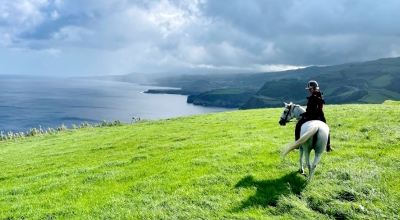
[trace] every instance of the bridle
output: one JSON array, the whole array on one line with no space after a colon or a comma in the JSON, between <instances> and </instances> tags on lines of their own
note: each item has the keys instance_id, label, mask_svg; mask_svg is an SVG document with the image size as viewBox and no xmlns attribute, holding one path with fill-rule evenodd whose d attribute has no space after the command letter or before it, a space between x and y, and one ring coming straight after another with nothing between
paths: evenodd
<instances>
[{"instance_id":1,"label":"bridle","mask_svg":"<svg viewBox=\"0 0 400 220\"><path fill-rule=\"evenodd\" d=\"M287 123L292 122L290 121L291 120L287 121L287 117L290 115L292 108L291 109L292 105L290 105L292 104L288 105L288 111L285 117L286 118L282 118L281 116L281 120L283 120Z\"/></svg>"}]
</instances>

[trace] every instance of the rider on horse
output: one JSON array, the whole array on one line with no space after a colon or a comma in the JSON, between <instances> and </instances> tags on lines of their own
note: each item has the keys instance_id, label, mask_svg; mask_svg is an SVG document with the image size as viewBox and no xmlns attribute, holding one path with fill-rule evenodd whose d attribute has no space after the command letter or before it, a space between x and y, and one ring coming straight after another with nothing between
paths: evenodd
<instances>
[{"instance_id":1,"label":"rider on horse","mask_svg":"<svg viewBox=\"0 0 400 220\"><path fill-rule=\"evenodd\" d=\"M300 138L300 134L301 126L306 122L312 120L318 120L322 121L326 124L326 121L323 110L323 106L325 103L325 101L323 97L323 93L319 91L319 87L317 82L313 80L308 82L306 90L307 89L308 89L311 95L306 99L308 99L306 111L300 115L303 117L297 122L295 130L295 140L298 140ZM326 149L329 152L333 150L330 145L330 136L329 134Z\"/></svg>"}]
</instances>

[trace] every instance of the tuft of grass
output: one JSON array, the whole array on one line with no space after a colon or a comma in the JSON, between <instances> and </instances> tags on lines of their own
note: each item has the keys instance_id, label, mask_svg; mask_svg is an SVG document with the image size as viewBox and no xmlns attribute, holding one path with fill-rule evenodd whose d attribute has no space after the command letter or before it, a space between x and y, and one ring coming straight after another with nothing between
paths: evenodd
<instances>
[{"instance_id":1,"label":"tuft of grass","mask_svg":"<svg viewBox=\"0 0 400 220\"><path fill-rule=\"evenodd\" d=\"M277 124L284 108L277 108L226 112L154 121L139 120L132 124L106 123L86 129L55 131L50 136L46 129L37 129L38 135L0 142L0 197L0 219L300 219L399 219L400 188L398 182L400 171L400 125L398 117L400 109L386 103L373 105L327 105L325 109L334 151L329 153L324 153L311 182L305 185L306 178L298 173L298 153L290 153L284 162L280 159L280 153L284 146L293 141L294 124L282 127Z\"/></svg>"}]
</instances>

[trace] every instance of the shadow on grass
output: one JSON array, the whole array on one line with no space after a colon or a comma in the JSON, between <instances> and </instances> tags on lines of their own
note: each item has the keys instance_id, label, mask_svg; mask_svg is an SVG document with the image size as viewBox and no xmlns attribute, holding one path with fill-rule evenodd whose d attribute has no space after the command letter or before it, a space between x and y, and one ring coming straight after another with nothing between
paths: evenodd
<instances>
[{"instance_id":1,"label":"shadow on grass","mask_svg":"<svg viewBox=\"0 0 400 220\"><path fill-rule=\"evenodd\" d=\"M250 175L245 177L236 184L234 188L243 188L256 187L256 194L250 197L245 201L243 201L240 207L237 207L236 211L242 210L246 208L262 206L263 207L276 206L278 200L281 195L287 195L291 194L300 195L301 191L305 188L306 184L306 180L297 172L292 172L278 179L268 180L255 180L253 176Z\"/></svg>"}]
</instances>

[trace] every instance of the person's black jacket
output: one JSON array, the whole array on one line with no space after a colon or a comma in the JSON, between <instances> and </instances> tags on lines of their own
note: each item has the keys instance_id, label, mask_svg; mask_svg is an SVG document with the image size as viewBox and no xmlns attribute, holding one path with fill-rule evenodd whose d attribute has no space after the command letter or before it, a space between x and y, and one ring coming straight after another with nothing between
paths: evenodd
<instances>
[{"instance_id":1,"label":"person's black jacket","mask_svg":"<svg viewBox=\"0 0 400 220\"><path fill-rule=\"evenodd\" d=\"M323 110L323 106L325 103L325 101L323 97L323 93L322 93L319 91L315 91L313 94L306 98L308 99L307 105L306 112L301 114L301 115L309 120L320 120L325 121L324 113Z\"/></svg>"}]
</instances>

